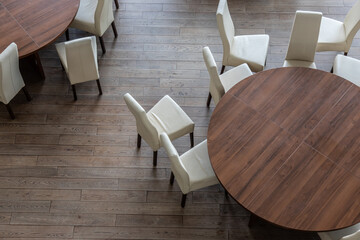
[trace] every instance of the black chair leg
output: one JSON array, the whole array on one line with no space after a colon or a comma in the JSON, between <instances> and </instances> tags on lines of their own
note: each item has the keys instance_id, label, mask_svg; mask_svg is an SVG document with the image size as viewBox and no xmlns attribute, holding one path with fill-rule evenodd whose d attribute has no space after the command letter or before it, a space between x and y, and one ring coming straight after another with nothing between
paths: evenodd
<instances>
[{"instance_id":1,"label":"black chair leg","mask_svg":"<svg viewBox=\"0 0 360 240\"><path fill-rule=\"evenodd\" d=\"M191 148L195 147L194 146L194 134L192 131L190 134L190 138Z\"/></svg>"},{"instance_id":2,"label":"black chair leg","mask_svg":"<svg viewBox=\"0 0 360 240\"><path fill-rule=\"evenodd\" d=\"M106 50L104 42L102 37L99 37L99 39L101 46L103 54L107 53L106 52Z\"/></svg>"},{"instance_id":3,"label":"black chair leg","mask_svg":"<svg viewBox=\"0 0 360 240\"><path fill-rule=\"evenodd\" d=\"M118 0L114 0L116 8L117 9L119 9L119 4Z\"/></svg>"},{"instance_id":4,"label":"black chair leg","mask_svg":"<svg viewBox=\"0 0 360 240\"><path fill-rule=\"evenodd\" d=\"M74 98L74 101L77 101L77 97L75 85L72 85L72 89Z\"/></svg>"},{"instance_id":5,"label":"black chair leg","mask_svg":"<svg viewBox=\"0 0 360 240\"><path fill-rule=\"evenodd\" d=\"M225 69L225 65L222 65L222 66L221 70L220 75L223 74L223 73Z\"/></svg>"},{"instance_id":6,"label":"black chair leg","mask_svg":"<svg viewBox=\"0 0 360 240\"><path fill-rule=\"evenodd\" d=\"M209 94L207 100L207 107L211 106L210 105L210 104L212 97L211 93L209 91Z\"/></svg>"},{"instance_id":7,"label":"black chair leg","mask_svg":"<svg viewBox=\"0 0 360 240\"><path fill-rule=\"evenodd\" d=\"M172 186L174 182L174 178L175 178L173 173L171 170L170 183Z\"/></svg>"},{"instance_id":8,"label":"black chair leg","mask_svg":"<svg viewBox=\"0 0 360 240\"><path fill-rule=\"evenodd\" d=\"M41 61L40 57L37 51L36 53L34 53L35 62L37 67L38 71L39 72L42 79L43 80L45 80L45 75Z\"/></svg>"},{"instance_id":9,"label":"black chair leg","mask_svg":"<svg viewBox=\"0 0 360 240\"><path fill-rule=\"evenodd\" d=\"M251 213L250 218L248 223L248 227L251 228L259 219L257 216Z\"/></svg>"},{"instance_id":10,"label":"black chair leg","mask_svg":"<svg viewBox=\"0 0 360 240\"><path fill-rule=\"evenodd\" d=\"M102 95L102 93L103 95L102 90L99 79L96 80L99 92L99 95Z\"/></svg>"},{"instance_id":11,"label":"black chair leg","mask_svg":"<svg viewBox=\"0 0 360 240\"><path fill-rule=\"evenodd\" d=\"M187 194L183 194L182 197L181 203L181 207L184 208L185 207Z\"/></svg>"},{"instance_id":12,"label":"black chair leg","mask_svg":"<svg viewBox=\"0 0 360 240\"><path fill-rule=\"evenodd\" d=\"M153 153L153 166L156 166L157 164L157 153L159 152L155 151Z\"/></svg>"},{"instance_id":13,"label":"black chair leg","mask_svg":"<svg viewBox=\"0 0 360 240\"><path fill-rule=\"evenodd\" d=\"M114 34L115 38L119 37L118 36L117 29L116 28L115 21L113 21L111 25L112 25L112 27Z\"/></svg>"},{"instance_id":14,"label":"black chair leg","mask_svg":"<svg viewBox=\"0 0 360 240\"><path fill-rule=\"evenodd\" d=\"M25 86L22 88L22 89L25 95L27 100L30 101L33 99L31 97Z\"/></svg>"},{"instance_id":15,"label":"black chair leg","mask_svg":"<svg viewBox=\"0 0 360 240\"><path fill-rule=\"evenodd\" d=\"M333 73L333 66L330 71L330 73Z\"/></svg>"},{"instance_id":16,"label":"black chair leg","mask_svg":"<svg viewBox=\"0 0 360 240\"><path fill-rule=\"evenodd\" d=\"M15 116L9 104L5 104L6 107L9 114L11 118L11 119L15 119Z\"/></svg>"},{"instance_id":17,"label":"black chair leg","mask_svg":"<svg viewBox=\"0 0 360 240\"><path fill-rule=\"evenodd\" d=\"M65 71L65 69L61 61L60 61L62 69L62 71Z\"/></svg>"},{"instance_id":18,"label":"black chair leg","mask_svg":"<svg viewBox=\"0 0 360 240\"><path fill-rule=\"evenodd\" d=\"M140 148L141 146L141 138L140 134L138 134L137 139L137 148Z\"/></svg>"},{"instance_id":19,"label":"black chair leg","mask_svg":"<svg viewBox=\"0 0 360 240\"><path fill-rule=\"evenodd\" d=\"M65 31L66 41L69 41L70 40L69 33L69 29L68 29Z\"/></svg>"}]
</instances>

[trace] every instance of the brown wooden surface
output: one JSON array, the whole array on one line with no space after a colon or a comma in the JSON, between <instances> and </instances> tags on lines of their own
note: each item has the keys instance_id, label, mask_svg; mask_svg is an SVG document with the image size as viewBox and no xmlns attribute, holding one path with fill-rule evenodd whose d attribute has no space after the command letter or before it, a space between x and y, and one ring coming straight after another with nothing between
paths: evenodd
<instances>
[{"instance_id":1,"label":"brown wooden surface","mask_svg":"<svg viewBox=\"0 0 360 240\"><path fill-rule=\"evenodd\" d=\"M360 222L360 166L359 162L360 146L359 114L360 110L360 88L337 76L323 71L305 68L277 68L258 73L239 83L226 93L215 109L210 121L208 133L208 146L211 163L220 182L241 205L256 215L274 224L288 228L307 231L327 231L347 227Z\"/></svg>"},{"instance_id":2,"label":"brown wooden surface","mask_svg":"<svg viewBox=\"0 0 360 240\"><path fill-rule=\"evenodd\" d=\"M47 79L42 81L28 58L20 60L24 80L33 100L29 103L21 91L10 103L16 116L16 120L11 120L4 106L0 106L0 240L94 240L117 239L256 240L319 240L316 233L284 229L264 221L256 222L252 228L248 228L249 212L231 198L226 198L222 187L218 185L188 193L185 210L180 207L181 192L175 179L173 187L169 186L170 162L163 148L159 150L157 168L152 168L152 150L144 141L139 151L136 146L137 135L135 119L127 107L122 96L128 91L148 110L166 94L170 95L195 122L195 145L206 139L209 120L214 108L213 101L207 109L206 100L209 89L209 77L202 55L202 46L209 46L220 70L222 57L222 47L215 16L218 0L120 0L120 9L113 11L119 35L116 40L110 27L103 36L107 51L106 55L102 55L100 44L97 42L100 76L104 94L99 96L95 81L77 85L78 102L74 102L70 85L65 73L62 69L54 44L49 44L39 52ZM266 69L282 66L287 48L295 11L299 9L323 12L324 16L331 17L342 21L354 0L228 0L230 10L238 34L266 33L270 35L270 41ZM330 71L336 52L316 53L316 64L319 69ZM172 142L180 154L189 149L189 137L185 136ZM360 59L360 38L357 34L349 52L350 56ZM71 40L90 35L86 32L70 28ZM64 42L64 33L55 42ZM126 174L127 169L134 174Z\"/></svg>"},{"instance_id":3,"label":"brown wooden surface","mask_svg":"<svg viewBox=\"0 0 360 240\"><path fill-rule=\"evenodd\" d=\"M47 45L51 43L65 31L72 21L76 14L80 0L0 0L0 52L2 52L10 43L15 42L18 46L20 58L30 55Z\"/></svg>"}]
</instances>

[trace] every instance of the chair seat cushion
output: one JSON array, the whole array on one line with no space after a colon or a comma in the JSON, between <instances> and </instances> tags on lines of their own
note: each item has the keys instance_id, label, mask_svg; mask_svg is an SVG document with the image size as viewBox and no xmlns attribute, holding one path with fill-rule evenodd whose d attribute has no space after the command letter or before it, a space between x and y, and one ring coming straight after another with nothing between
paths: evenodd
<instances>
[{"instance_id":1,"label":"chair seat cushion","mask_svg":"<svg viewBox=\"0 0 360 240\"><path fill-rule=\"evenodd\" d=\"M268 49L269 41L269 35L242 35L240 36L235 36L230 51L229 59L228 60L228 64L232 66L237 66L246 63L250 66L251 71L256 72L262 71L264 68Z\"/></svg>"},{"instance_id":2,"label":"chair seat cushion","mask_svg":"<svg viewBox=\"0 0 360 240\"><path fill-rule=\"evenodd\" d=\"M360 60L349 57L340 54L335 57L335 59L333 67L333 73L343 78L344 78L360 87Z\"/></svg>"},{"instance_id":3,"label":"chair seat cushion","mask_svg":"<svg viewBox=\"0 0 360 240\"><path fill-rule=\"evenodd\" d=\"M220 80L224 88L225 92L229 91L231 88L239 82L248 77L252 75L252 73L250 69L247 64L242 64L220 75Z\"/></svg>"},{"instance_id":4,"label":"chair seat cushion","mask_svg":"<svg viewBox=\"0 0 360 240\"><path fill-rule=\"evenodd\" d=\"M178 138L194 131L194 122L190 118L173 99L166 95L147 113L148 118L158 131L159 137L162 132L166 132L171 140Z\"/></svg>"},{"instance_id":5,"label":"chair seat cushion","mask_svg":"<svg viewBox=\"0 0 360 240\"><path fill-rule=\"evenodd\" d=\"M322 17L319 36L316 51L344 51L344 50L346 46L346 38L345 25L341 22L330 18Z\"/></svg>"},{"instance_id":6,"label":"chair seat cushion","mask_svg":"<svg viewBox=\"0 0 360 240\"><path fill-rule=\"evenodd\" d=\"M316 64L313 62L304 61L296 60L285 60L283 66L284 67L303 67L316 69Z\"/></svg>"},{"instance_id":7,"label":"chair seat cushion","mask_svg":"<svg viewBox=\"0 0 360 240\"><path fill-rule=\"evenodd\" d=\"M218 184L218 181L212 168L208 154L207 144L207 140L205 140L179 157L181 161L189 176L190 184L190 192L198 189L216 184Z\"/></svg>"},{"instance_id":8,"label":"chair seat cushion","mask_svg":"<svg viewBox=\"0 0 360 240\"><path fill-rule=\"evenodd\" d=\"M80 3L78 11L73 21L70 26L70 27L80 29L96 35L95 24L95 13L97 5L97 1L91 0L81 0Z\"/></svg>"}]
</instances>

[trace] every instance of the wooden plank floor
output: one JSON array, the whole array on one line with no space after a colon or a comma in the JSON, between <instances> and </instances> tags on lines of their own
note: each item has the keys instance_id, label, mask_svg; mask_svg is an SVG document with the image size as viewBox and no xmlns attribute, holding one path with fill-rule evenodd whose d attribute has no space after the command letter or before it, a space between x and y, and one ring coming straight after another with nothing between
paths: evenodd
<instances>
[{"instance_id":1,"label":"wooden plank floor","mask_svg":"<svg viewBox=\"0 0 360 240\"><path fill-rule=\"evenodd\" d=\"M218 0L119 0L121 9L114 11L119 37L115 40L110 28L105 34L107 53L102 55L98 44L99 66L104 95L99 97L95 81L78 85L78 102L73 102L71 90L53 45L39 52L45 69L46 80L42 81L28 59L22 60L21 65L26 84L33 98L29 104L21 93L11 103L17 118L11 121L3 105L0 110L0 239L31 239L35 240L56 239L255 239L279 240L286 239L298 240L319 239L315 233L306 233L281 229L264 222L259 222L250 230L247 226L249 213L231 199L226 199L220 186L211 187L189 194L187 204L183 210L180 206L181 193L177 185L169 186L170 164L163 149L159 151L158 167L152 168L152 151L144 141L140 150L136 150L136 128L134 119L126 107L122 97L127 92L131 93L147 110L166 93L176 100L195 122L195 142L199 143L206 138L208 122L214 107L206 108L209 78L202 56L202 46L209 46L220 66L222 55L222 45L217 28L215 15ZM297 9L321 11L326 16L342 20L355 0L229 0L229 6L238 34L266 33L270 35L270 47L267 60L267 68L280 67L284 59L294 14ZM319 69L329 71L336 52L316 54L316 63ZM180 154L189 149L188 136L174 142ZM360 40L358 34L348 55L360 58ZM89 35L70 28L71 39ZM58 41L65 41L63 35Z\"/></svg>"}]
</instances>

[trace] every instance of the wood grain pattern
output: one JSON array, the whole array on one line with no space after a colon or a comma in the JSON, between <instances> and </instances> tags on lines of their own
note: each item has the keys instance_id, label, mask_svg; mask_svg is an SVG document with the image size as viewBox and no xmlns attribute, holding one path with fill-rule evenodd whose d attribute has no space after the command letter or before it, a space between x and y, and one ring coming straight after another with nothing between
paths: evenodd
<instances>
[{"instance_id":1,"label":"wood grain pattern","mask_svg":"<svg viewBox=\"0 0 360 240\"><path fill-rule=\"evenodd\" d=\"M357 130L351 130L358 124L359 100L359 88L344 79L323 71L304 68L279 68L265 71L252 76L241 82L225 94L215 109L210 121L208 133L208 143L209 155L216 174L221 183L239 203L254 214L274 224L288 228L306 231L325 231L347 227L359 222L360 201L353 201L360 197L360 182L358 177L351 172L358 169L342 167L339 163L343 162L352 168L351 160L346 156L357 156L359 149Z\"/></svg>"},{"instance_id":2,"label":"wood grain pattern","mask_svg":"<svg viewBox=\"0 0 360 240\"><path fill-rule=\"evenodd\" d=\"M73 225L82 226L86 225L101 226L114 226L116 215L114 214L64 214L42 213L13 213L11 220L11 224L28 225L34 225L34 224L43 226L60 225Z\"/></svg>"},{"instance_id":3,"label":"wood grain pattern","mask_svg":"<svg viewBox=\"0 0 360 240\"><path fill-rule=\"evenodd\" d=\"M12 226L6 225L0 225L0 237L4 239L8 238L21 237L26 239L27 238L63 238L69 238L73 236L73 226L22 226L10 225Z\"/></svg>"},{"instance_id":4,"label":"wood grain pattern","mask_svg":"<svg viewBox=\"0 0 360 240\"><path fill-rule=\"evenodd\" d=\"M40 78L31 59L25 57L20 60L21 72L33 100L29 103L21 91L10 103L17 118L11 121L5 107L0 107L0 201L7 204L6 212L0 212L0 240L77 240L132 239L157 239L282 240L320 240L315 232L292 231L261 221L250 229L247 225L250 213L231 198L225 198L223 188L219 185L189 193L187 207L183 211L180 206L181 191L177 184L169 185L170 162L163 148L159 150L158 167L152 168L152 149L143 141L141 150L136 149L136 124L123 99L123 93L130 92L147 111L166 94L170 95L195 122L195 144L206 139L209 123L214 107L206 108L206 101L209 85L209 75L203 60L202 48L209 45L219 68L222 60L222 43L219 35L215 16L218 0L120 0L120 9L114 11L115 21L119 35L116 40L111 29L107 30L103 37L108 52L103 56L97 42L99 68L104 94L98 97L96 84L90 82L78 85L78 101L74 103L68 79L61 66L54 44L65 41L64 34L38 51L46 77L45 81ZM237 33L266 33L270 35L270 41L266 69L281 67L285 57L295 10L321 11L326 16L342 21L355 0L255 0L227 0ZM326 138L319 125L316 133L306 128L294 128L289 131L263 126L260 117L255 110L247 115L255 121L247 125L252 131L252 141L244 142L247 147L254 149L258 143L267 148L263 155L250 157L264 161L269 157L270 152L286 144L288 148L278 152L274 158L286 155L298 142L296 135L310 134L305 144L317 146L328 153L326 157L332 160L333 150L343 148L338 142ZM48 35L33 27L49 13L34 11L26 5L30 2L47 2L56 5L74 0L11 0L22 2L37 19L28 23L29 15L23 16L32 31L41 38L35 40L41 42ZM351 128L345 131L357 132L356 126L347 125L357 120L356 109L346 119L340 109L333 108L335 119L324 118L322 123ZM289 129L291 121L301 125L301 120L291 117L291 102L285 103L289 116L282 114L279 106L268 106L276 108L279 114L270 117ZM319 69L330 71L336 52L316 53L315 61ZM19 29L19 25L9 22L11 16L9 11L7 18L1 18L0 37L12 37ZM185 136L173 142L180 155L189 149L189 137ZM271 134L281 133L280 137L271 142L259 142L261 131L256 131L258 127ZM360 36L356 35L349 53L350 56L360 59ZM353 158L349 155L346 161L337 163L342 167L356 170L356 153ZM23 42L25 52L38 47L26 36L15 40ZM322 81L322 87L334 90L334 94L341 94L345 87L341 84L329 85ZM339 105L356 105L356 93L350 88L351 94ZM267 103L264 99L247 97L247 102L264 108ZM69 38L74 39L89 36L87 32L71 29ZM345 142L349 147L358 143L356 138L346 138ZM326 109L331 102L320 102L314 109ZM50 204L50 208L43 212L32 212L45 204ZM276 81L271 81L266 87L274 86L274 90L283 89ZM312 126L318 115L303 120ZM292 89L298 100L302 98L300 89ZM263 89L252 82L247 90ZM11 7L18 17L22 14L15 5ZM331 140L335 144L330 148L322 148ZM248 170L255 171L258 165L254 164ZM282 100L289 96L285 90ZM267 165L269 171L277 166ZM1 8L6 0L0 0ZM3 27L12 28L8 32Z\"/></svg>"},{"instance_id":5,"label":"wood grain pattern","mask_svg":"<svg viewBox=\"0 0 360 240\"><path fill-rule=\"evenodd\" d=\"M34 53L56 40L67 28L74 18L79 6L79 0L31 0L27 1L17 0L1 0L0 11L0 33L1 31L0 52L2 52L10 43L14 42L18 45L19 55L20 58L25 57Z\"/></svg>"},{"instance_id":6,"label":"wood grain pattern","mask_svg":"<svg viewBox=\"0 0 360 240\"><path fill-rule=\"evenodd\" d=\"M74 200L80 200L80 196L81 192L80 190L66 190L44 189L2 189L1 192L0 200L5 200L9 201L18 200L26 200L24 201L30 200L34 201L43 200L54 200L52 199L67 200L71 201Z\"/></svg>"}]
</instances>

